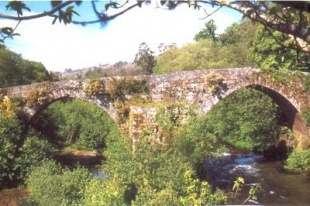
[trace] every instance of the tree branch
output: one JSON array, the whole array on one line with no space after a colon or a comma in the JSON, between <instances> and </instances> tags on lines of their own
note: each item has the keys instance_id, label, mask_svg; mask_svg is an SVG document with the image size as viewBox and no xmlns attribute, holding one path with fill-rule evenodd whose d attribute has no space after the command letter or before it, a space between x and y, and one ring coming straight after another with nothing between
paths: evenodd
<instances>
[{"instance_id":1,"label":"tree branch","mask_svg":"<svg viewBox=\"0 0 310 206\"><path fill-rule=\"evenodd\" d=\"M275 18L271 18L262 11L260 11L252 7L248 4L245 6L240 5L240 6L234 4L234 2L222 1L217 1L222 5L231 8L238 11L242 13L250 19L254 21L256 21L264 25L265 26L287 34L292 35L298 38L298 43L303 47L303 51L309 53L310 51L310 31L307 29L298 24L286 22L285 23L281 23L280 19ZM248 3L250 2L245 2Z\"/></svg>"},{"instance_id":2,"label":"tree branch","mask_svg":"<svg viewBox=\"0 0 310 206\"><path fill-rule=\"evenodd\" d=\"M72 23L77 24L84 25L91 24L95 23L106 22L110 20L114 19L119 16L138 6L139 6L139 3L137 3L135 4L130 6L120 12L117 13L113 15L109 16L103 13L98 13L99 16L98 17L99 19L91 21L72 21Z\"/></svg>"},{"instance_id":3,"label":"tree branch","mask_svg":"<svg viewBox=\"0 0 310 206\"><path fill-rule=\"evenodd\" d=\"M26 16L15 16L0 14L0 18L8 19L13 20L21 21L26 20L30 20L47 16L51 16L56 12L65 7L75 2L71 0L69 1L68 1L61 3L52 9L52 10L38 14L34 15Z\"/></svg>"}]
</instances>

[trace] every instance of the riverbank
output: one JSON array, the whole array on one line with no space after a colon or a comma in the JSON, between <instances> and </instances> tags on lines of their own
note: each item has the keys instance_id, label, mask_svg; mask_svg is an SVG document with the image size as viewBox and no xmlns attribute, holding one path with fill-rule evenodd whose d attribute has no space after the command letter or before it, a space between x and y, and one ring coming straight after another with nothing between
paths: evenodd
<instances>
[{"instance_id":1,"label":"riverbank","mask_svg":"<svg viewBox=\"0 0 310 206\"><path fill-rule=\"evenodd\" d=\"M17 206L21 205L22 201L22 199L26 197L26 196L30 194L30 193L27 189L23 188L24 189L13 188L15 189L11 189L0 191L0 206Z\"/></svg>"}]
</instances>

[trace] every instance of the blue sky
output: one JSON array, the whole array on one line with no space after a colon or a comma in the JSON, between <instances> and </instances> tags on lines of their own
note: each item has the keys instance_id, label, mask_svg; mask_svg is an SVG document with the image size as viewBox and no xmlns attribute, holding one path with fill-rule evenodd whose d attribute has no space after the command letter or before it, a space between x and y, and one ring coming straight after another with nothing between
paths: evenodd
<instances>
[{"instance_id":1,"label":"blue sky","mask_svg":"<svg viewBox=\"0 0 310 206\"><path fill-rule=\"evenodd\" d=\"M203 10L197 10L189 9L187 5L179 6L173 11L157 8L153 4L134 9L126 13L105 25L95 24L86 26L74 25L73 24L65 25L57 23L52 25L53 18L48 17L29 21L22 22L16 31L22 35L5 42L7 48L17 53L21 54L24 58L35 61L42 62L49 71L62 71L66 68L79 69L108 63L112 64L119 61L133 62L136 52L138 52L139 43L146 42L153 51L157 52L159 43L170 44L175 42L179 48L187 43L193 42L194 35L204 28L204 24L209 20L214 19L218 27L218 33L223 32L225 28L235 22L240 21L241 15L233 10L224 8L219 11L207 19L201 20L205 15ZM50 1L36 1L34 2L24 1L30 7L32 13L48 9L50 6ZM91 11L90 2L84 2L76 9L81 16L80 19L91 18L93 14ZM0 20L0 26L14 26L16 22L5 20ZM5 10L5 6L6 2L0 2L0 12ZM210 7L206 7L207 11L210 12L215 9ZM104 1L97 4L104 5Z\"/></svg>"}]
</instances>

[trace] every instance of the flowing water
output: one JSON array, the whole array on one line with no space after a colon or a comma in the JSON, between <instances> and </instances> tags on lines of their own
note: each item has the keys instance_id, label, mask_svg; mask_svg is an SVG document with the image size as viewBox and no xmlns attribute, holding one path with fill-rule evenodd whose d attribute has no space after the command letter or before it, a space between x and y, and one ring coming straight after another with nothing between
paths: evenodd
<instances>
[{"instance_id":1,"label":"flowing water","mask_svg":"<svg viewBox=\"0 0 310 206\"><path fill-rule=\"evenodd\" d=\"M247 154L234 155L228 154L223 154L223 156L219 158L211 160L206 160L207 171L206 173L208 180L212 185L224 190L230 197L229 204L241 204L248 197L248 193L250 189L254 184L259 183L261 186L257 201L250 201L245 204L274 205L310 205L310 180L305 175L289 174L284 172L281 161L265 161L262 156L249 153ZM232 187L237 177L241 177L245 179L245 184L238 193L237 197L233 199Z\"/></svg>"}]
</instances>

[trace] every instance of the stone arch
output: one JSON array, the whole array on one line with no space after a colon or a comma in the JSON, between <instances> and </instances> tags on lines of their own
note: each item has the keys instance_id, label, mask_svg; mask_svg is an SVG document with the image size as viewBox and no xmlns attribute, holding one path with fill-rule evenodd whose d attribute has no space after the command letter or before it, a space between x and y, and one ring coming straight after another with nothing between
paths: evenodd
<instances>
[{"instance_id":1,"label":"stone arch","mask_svg":"<svg viewBox=\"0 0 310 206\"><path fill-rule=\"evenodd\" d=\"M251 88L259 91L265 94L271 98L282 110L287 119L288 127L292 130L293 134L296 139L298 143L297 148L305 149L308 147L309 143L308 130L306 122L299 111L290 100L289 100L282 94L274 89L271 88L267 86L264 86L260 84L248 84L241 87L235 88L228 91L221 98L221 99L238 91L241 89L246 88Z\"/></svg>"},{"instance_id":2,"label":"stone arch","mask_svg":"<svg viewBox=\"0 0 310 206\"><path fill-rule=\"evenodd\" d=\"M113 102L112 102L106 98L102 97L103 98L81 98L76 96L64 95L65 96L55 97L52 100L45 103L34 109L32 108L27 108L33 112L30 112L30 115L28 121L29 124L33 121L49 106L54 103L58 101L69 99L78 99L83 101L88 102L99 107L105 111L111 118L115 122L115 113L113 105Z\"/></svg>"}]
</instances>

